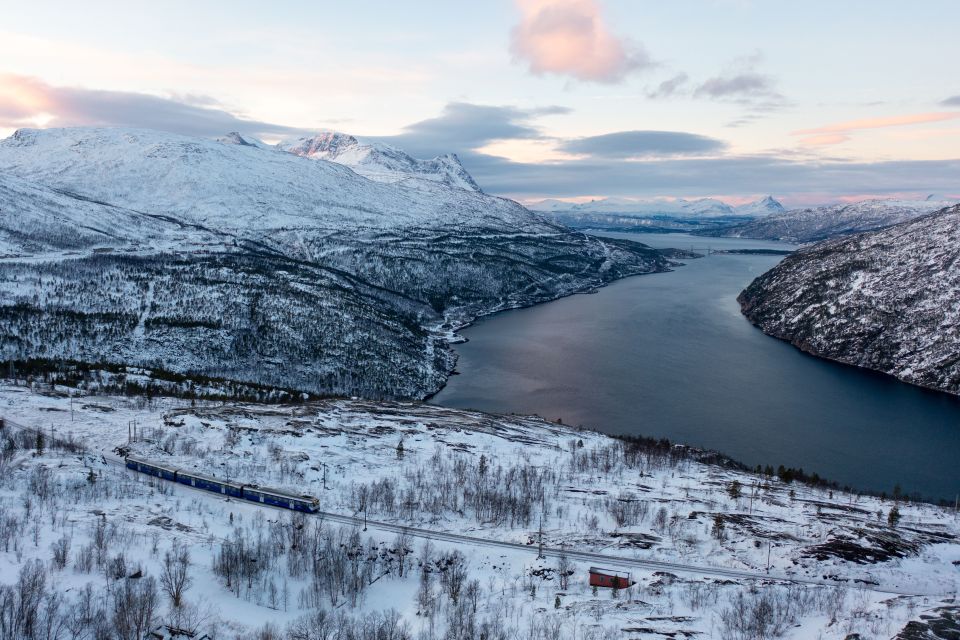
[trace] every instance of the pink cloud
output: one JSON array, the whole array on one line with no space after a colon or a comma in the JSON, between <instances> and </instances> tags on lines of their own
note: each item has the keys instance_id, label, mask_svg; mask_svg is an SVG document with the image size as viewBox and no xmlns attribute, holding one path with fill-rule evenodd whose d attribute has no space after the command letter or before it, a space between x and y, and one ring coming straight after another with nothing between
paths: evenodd
<instances>
[{"instance_id":1,"label":"pink cloud","mask_svg":"<svg viewBox=\"0 0 960 640\"><path fill-rule=\"evenodd\" d=\"M0 72L0 118L7 124L16 124L22 122L28 122L30 118L50 111L53 107L47 86L38 80Z\"/></svg>"},{"instance_id":2,"label":"pink cloud","mask_svg":"<svg viewBox=\"0 0 960 640\"><path fill-rule=\"evenodd\" d=\"M7 130L27 126L77 126L81 125L143 127L191 135L208 136L239 130L258 136L281 135L302 132L296 128L244 118L221 108L202 105L219 104L213 99L193 96L187 101L141 93L52 86L36 78L0 72L0 129Z\"/></svg>"},{"instance_id":3,"label":"pink cloud","mask_svg":"<svg viewBox=\"0 0 960 640\"><path fill-rule=\"evenodd\" d=\"M933 112L898 116L872 118L848 121L811 129L799 130L791 134L795 136L801 136L801 144L809 146L822 146L838 144L848 141L853 131L905 126L938 122L956 119L960 119L960 112Z\"/></svg>"},{"instance_id":4,"label":"pink cloud","mask_svg":"<svg viewBox=\"0 0 960 640\"><path fill-rule=\"evenodd\" d=\"M513 29L511 50L516 60L526 62L531 72L539 75L549 73L571 76L579 80L608 83L620 82L629 72L654 64L646 53L640 46L633 46L612 33L604 22L600 6L595 0L516 0L523 16L520 24Z\"/></svg>"}]
</instances>

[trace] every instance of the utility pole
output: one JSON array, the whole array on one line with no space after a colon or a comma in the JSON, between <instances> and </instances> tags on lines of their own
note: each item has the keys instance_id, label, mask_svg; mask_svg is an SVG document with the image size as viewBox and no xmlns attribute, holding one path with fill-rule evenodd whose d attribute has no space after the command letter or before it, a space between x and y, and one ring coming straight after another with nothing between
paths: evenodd
<instances>
[{"instance_id":1,"label":"utility pole","mask_svg":"<svg viewBox=\"0 0 960 640\"><path fill-rule=\"evenodd\" d=\"M770 566L771 546L771 542L772 541L768 540L768 555L767 562L766 571L769 575Z\"/></svg>"},{"instance_id":2,"label":"utility pole","mask_svg":"<svg viewBox=\"0 0 960 640\"><path fill-rule=\"evenodd\" d=\"M324 461L322 464L323 468L323 489L327 491L327 465Z\"/></svg>"},{"instance_id":3,"label":"utility pole","mask_svg":"<svg viewBox=\"0 0 960 640\"><path fill-rule=\"evenodd\" d=\"M538 539L538 553L537 560L544 560L543 549L543 518L541 513L540 519Z\"/></svg>"}]
</instances>

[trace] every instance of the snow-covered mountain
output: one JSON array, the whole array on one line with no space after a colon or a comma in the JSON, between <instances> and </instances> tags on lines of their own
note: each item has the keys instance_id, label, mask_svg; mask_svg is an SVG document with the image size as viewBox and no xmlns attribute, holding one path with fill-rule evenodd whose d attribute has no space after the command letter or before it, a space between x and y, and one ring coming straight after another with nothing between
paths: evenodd
<instances>
[{"instance_id":1,"label":"snow-covered mountain","mask_svg":"<svg viewBox=\"0 0 960 640\"><path fill-rule=\"evenodd\" d=\"M425 397L440 387L453 366L452 328L499 309L525 305L597 286L624 275L666 270L670 263L657 251L632 243L596 239L552 223L514 202L429 179L374 181L341 164L297 155L236 136L219 142L145 130L79 128L18 131L0 145L0 360L77 363L107 367L134 365L174 380L219 380L225 395L259 397L269 389L390 397Z\"/></svg>"},{"instance_id":2,"label":"snow-covered mountain","mask_svg":"<svg viewBox=\"0 0 960 640\"><path fill-rule=\"evenodd\" d=\"M756 279L739 297L743 313L764 332L790 342L815 355L887 373L914 384L960 394L960 237L960 204L932 214L880 230L822 242L791 255L773 269Z\"/></svg>"},{"instance_id":3,"label":"snow-covered mountain","mask_svg":"<svg viewBox=\"0 0 960 640\"><path fill-rule=\"evenodd\" d=\"M948 201L929 199L915 201L891 199L876 199L847 204L830 205L812 208L796 209L729 226L700 232L704 235L776 240L799 243L814 242L836 236L872 230L899 223L940 209L955 203Z\"/></svg>"},{"instance_id":4,"label":"snow-covered mountain","mask_svg":"<svg viewBox=\"0 0 960 640\"><path fill-rule=\"evenodd\" d=\"M315 135L282 142L276 146L280 149L304 157L326 160L347 166L365 177L382 182L393 182L413 178L440 182L452 186L479 192L480 188L463 166L455 154L449 153L427 160L415 159L403 151L392 146L378 143L362 143L355 137L337 132L322 132Z\"/></svg>"},{"instance_id":5,"label":"snow-covered mountain","mask_svg":"<svg viewBox=\"0 0 960 640\"><path fill-rule=\"evenodd\" d=\"M735 207L734 211L738 215L756 217L760 217L778 214L782 213L786 210L780 202L770 195L767 195L759 200Z\"/></svg>"}]
</instances>

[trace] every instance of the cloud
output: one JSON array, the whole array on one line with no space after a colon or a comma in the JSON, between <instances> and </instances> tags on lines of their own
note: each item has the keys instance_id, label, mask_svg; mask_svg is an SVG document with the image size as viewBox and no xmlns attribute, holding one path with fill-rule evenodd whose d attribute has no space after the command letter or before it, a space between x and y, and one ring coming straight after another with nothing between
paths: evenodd
<instances>
[{"instance_id":1,"label":"cloud","mask_svg":"<svg viewBox=\"0 0 960 640\"><path fill-rule=\"evenodd\" d=\"M698 86L694 93L695 97L725 98L769 96L774 94L773 81L769 76L750 71L729 75L723 75L708 79Z\"/></svg>"},{"instance_id":2,"label":"cloud","mask_svg":"<svg viewBox=\"0 0 960 640\"><path fill-rule=\"evenodd\" d=\"M631 72L654 66L653 62L642 46L633 44L613 34L604 21L600 7L596 0L517 0L522 16L521 23L512 31L511 50L515 60L527 63L531 72L538 75L550 73L569 76L582 81L605 83L616 83L621 81Z\"/></svg>"},{"instance_id":3,"label":"cloud","mask_svg":"<svg viewBox=\"0 0 960 640\"><path fill-rule=\"evenodd\" d=\"M934 112L864 119L843 122L810 129L794 131L791 135L802 137L800 143L807 146L823 146L839 144L848 141L854 131L916 125L960 119L960 112Z\"/></svg>"},{"instance_id":4,"label":"cloud","mask_svg":"<svg viewBox=\"0 0 960 640\"><path fill-rule=\"evenodd\" d=\"M301 132L301 129L241 117L215 105L220 104L206 96L188 96L182 99L166 98L141 93L52 86L34 78L10 74L0 74L0 128L15 128L25 126L119 126L148 128L195 136L213 136L236 130L257 136L283 135Z\"/></svg>"},{"instance_id":5,"label":"cloud","mask_svg":"<svg viewBox=\"0 0 960 640\"><path fill-rule=\"evenodd\" d=\"M683 132L661 131L625 131L570 140L560 145L561 150L571 153L587 155L594 157L617 158L631 158L697 155L722 151L727 145L722 141L705 136Z\"/></svg>"},{"instance_id":6,"label":"cloud","mask_svg":"<svg viewBox=\"0 0 960 640\"><path fill-rule=\"evenodd\" d=\"M440 116L420 121L407 126L401 134L367 139L391 144L403 149L412 155L420 157L428 157L452 151L461 153L484 146L492 141L514 139L536 140L544 137L540 130L530 122L536 117L569 113L567 108L555 106L527 109L508 106L479 105L462 102L448 103Z\"/></svg>"},{"instance_id":7,"label":"cloud","mask_svg":"<svg viewBox=\"0 0 960 640\"><path fill-rule=\"evenodd\" d=\"M670 195L707 196L719 193L736 194L775 193L798 202L816 203L854 193L883 195L907 192L956 193L960 160L922 161L856 162L793 159L776 155L724 156L713 158L676 158L629 162L611 158L596 158L556 163L520 163L481 154L469 154L460 158L485 191L517 198L570 197L600 194L611 196L647 197Z\"/></svg>"},{"instance_id":8,"label":"cloud","mask_svg":"<svg viewBox=\"0 0 960 640\"><path fill-rule=\"evenodd\" d=\"M943 106L954 107L960 107L960 95L956 95L947 98L939 103Z\"/></svg>"},{"instance_id":9,"label":"cloud","mask_svg":"<svg viewBox=\"0 0 960 640\"><path fill-rule=\"evenodd\" d=\"M666 98L671 97L677 94L683 86L687 84L689 77L686 73L681 72L670 78L660 83L656 89L647 92L646 96L653 99Z\"/></svg>"}]
</instances>

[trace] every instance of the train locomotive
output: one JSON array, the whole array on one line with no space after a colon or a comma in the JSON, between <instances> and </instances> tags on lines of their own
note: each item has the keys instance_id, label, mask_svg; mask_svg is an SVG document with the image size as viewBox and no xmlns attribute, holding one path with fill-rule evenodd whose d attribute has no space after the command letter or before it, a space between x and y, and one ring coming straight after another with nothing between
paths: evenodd
<instances>
[{"instance_id":1,"label":"train locomotive","mask_svg":"<svg viewBox=\"0 0 960 640\"><path fill-rule=\"evenodd\" d=\"M125 462L127 468L151 476L231 497L282 508L309 513L319 512L319 499L308 495L298 495L281 490L240 483L186 470L176 467L127 455Z\"/></svg>"}]
</instances>

